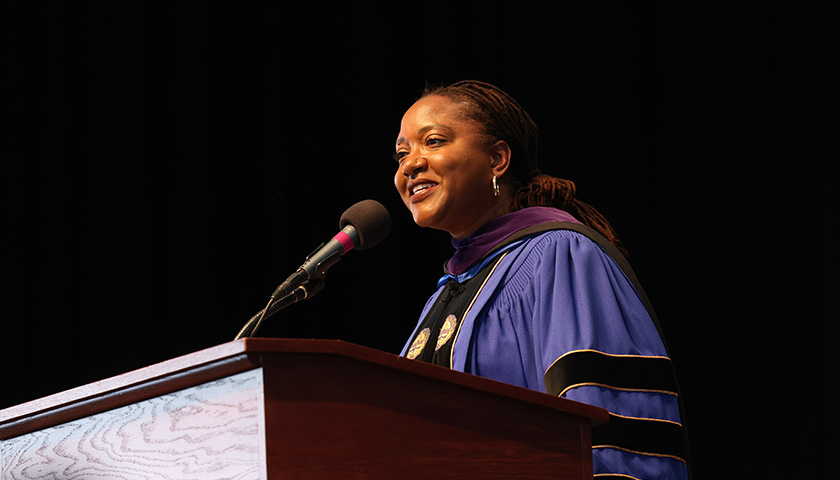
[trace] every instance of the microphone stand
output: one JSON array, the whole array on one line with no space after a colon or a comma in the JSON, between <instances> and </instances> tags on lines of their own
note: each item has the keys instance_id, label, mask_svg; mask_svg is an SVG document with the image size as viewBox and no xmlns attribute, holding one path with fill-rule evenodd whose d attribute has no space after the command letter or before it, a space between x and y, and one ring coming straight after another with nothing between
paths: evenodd
<instances>
[{"instance_id":1,"label":"microphone stand","mask_svg":"<svg viewBox=\"0 0 840 480\"><path fill-rule=\"evenodd\" d=\"M264 309L256 313L241 329L234 339L234 341L238 340L244 337L253 337L265 319L273 315L279 311L301 300L305 300L314 296L324 288L325 273L307 281L293 290L292 292L278 299L272 297Z\"/></svg>"}]
</instances>

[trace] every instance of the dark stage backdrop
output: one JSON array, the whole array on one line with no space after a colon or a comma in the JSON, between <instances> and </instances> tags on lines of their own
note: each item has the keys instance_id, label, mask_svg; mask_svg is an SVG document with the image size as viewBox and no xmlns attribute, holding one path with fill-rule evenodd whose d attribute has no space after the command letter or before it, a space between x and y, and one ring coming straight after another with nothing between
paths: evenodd
<instances>
[{"instance_id":1,"label":"dark stage backdrop","mask_svg":"<svg viewBox=\"0 0 840 480\"><path fill-rule=\"evenodd\" d=\"M678 371L686 404L696 478L810 478L829 472L821 454L838 450L836 402L838 293L838 11L832 3L782 2L642 6L616 2L572 2L544 7L454 9L447 6L290 5L282 3L67 2L54 7L16 1L6 3L3 168L2 406L10 406L231 340L243 323L262 307L272 291L311 251L337 231L340 214L356 201L372 197L386 205L395 219L391 236L375 249L350 253L328 273L326 290L312 300L288 308L264 324L261 336L335 338L398 353L451 250L446 233L416 228L393 188L393 147L401 115L426 85L472 78L495 82L518 98L542 128L541 157L544 171L577 181L579 197L607 214L631 252L631 261L659 313Z\"/></svg>"}]
</instances>

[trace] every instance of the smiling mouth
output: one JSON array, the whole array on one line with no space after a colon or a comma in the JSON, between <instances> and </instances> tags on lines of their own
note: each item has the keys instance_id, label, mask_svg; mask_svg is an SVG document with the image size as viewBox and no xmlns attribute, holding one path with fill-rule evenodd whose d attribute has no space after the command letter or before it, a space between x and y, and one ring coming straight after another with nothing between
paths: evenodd
<instances>
[{"instance_id":1,"label":"smiling mouth","mask_svg":"<svg viewBox=\"0 0 840 480\"><path fill-rule=\"evenodd\" d=\"M424 191L437 185L438 184L429 183L425 183L412 187L411 191L411 195L414 195Z\"/></svg>"},{"instance_id":2,"label":"smiling mouth","mask_svg":"<svg viewBox=\"0 0 840 480\"><path fill-rule=\"evenodd\" d=\"M422 182L415 185L411 185L408 191L410 198L412 202L421 200L433 189L439 185L433 182Z\"/></svg>"}]
</instances>

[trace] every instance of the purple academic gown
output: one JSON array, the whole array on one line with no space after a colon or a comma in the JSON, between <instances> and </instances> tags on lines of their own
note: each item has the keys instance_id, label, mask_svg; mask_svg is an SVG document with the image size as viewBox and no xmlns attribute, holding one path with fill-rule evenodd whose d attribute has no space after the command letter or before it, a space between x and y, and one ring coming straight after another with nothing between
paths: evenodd
<instances>
[{"instance_id":1,"label":"purple academic gown","mask_svg":"<svg viewBox=\"0 0 840 480\"><path fill-rule=\"evenodd\" d=\"M593 355L620 362L641 362L640 369L647 370L645 362L671 363L656 326L636 289L615 261L596 243L580 233L561 229L536 234L509 247L465 316L454 338L450 368L546 393L546 377L552 367L569 359ZM623 388L584 379L551 394L604 408L610 412L610 423L629 422L642 427L637 436L657 436L657 427L681 428L681 416L677 394L650 388ZM427 303L420 318L424 318L448 279L456 278L460 281L469 275L469 269L487 251L509 234L528 226L548 222L578 222L566 212L546 207L531 207L497 218L464 241L452 241L457 251L447 264L448 275L441 279L438 290ZM593 465L595 474L622 475L640 479L687 479L687 468L684 459L666 452L637 451L632 448L598 444L593 432ZM401 353L406 355L416 330Z\"/></svg>"}]
</instances>

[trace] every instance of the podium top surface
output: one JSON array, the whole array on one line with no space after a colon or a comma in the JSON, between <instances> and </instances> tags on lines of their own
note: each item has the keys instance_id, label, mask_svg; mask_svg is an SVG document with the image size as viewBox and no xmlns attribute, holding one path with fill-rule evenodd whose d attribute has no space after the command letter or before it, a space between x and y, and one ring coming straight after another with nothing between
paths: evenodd
<instances>
[{"instance_id":1,"label":"podium top surface","mask_svg":"<svg viewBox=\"0 0 840 480\"><path fill-rule=\"evenodd\" d=\"M409 359L375 349L337 340L246 338L205 349L133 371L18 405L0 411L0 439L9 438L147 399L262 366L266 356L279 357L286 355L319 355L338 356L369 364L371 367L393 369L407 375L412 375L517 401L525 402L577 416L588 418L597 424L607 420L607 413L603 409L480 377Z\"/></svg>"}]
</instances>

